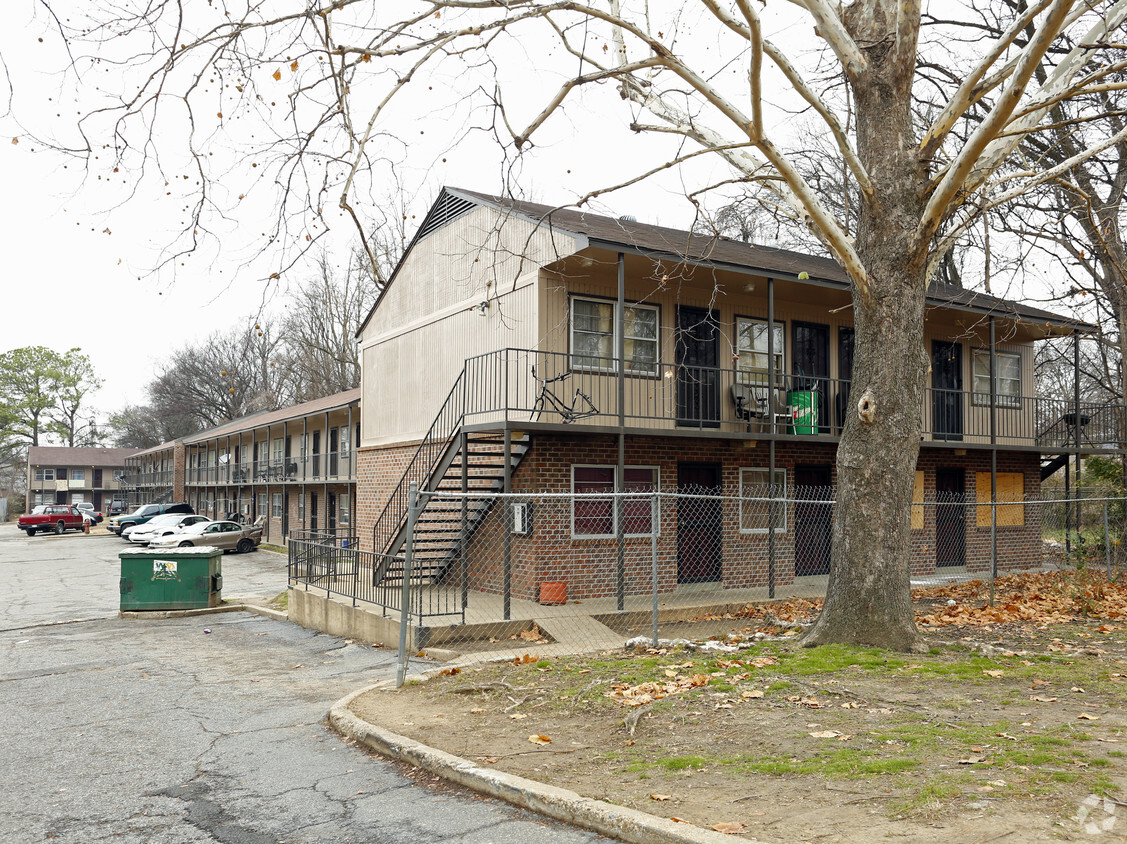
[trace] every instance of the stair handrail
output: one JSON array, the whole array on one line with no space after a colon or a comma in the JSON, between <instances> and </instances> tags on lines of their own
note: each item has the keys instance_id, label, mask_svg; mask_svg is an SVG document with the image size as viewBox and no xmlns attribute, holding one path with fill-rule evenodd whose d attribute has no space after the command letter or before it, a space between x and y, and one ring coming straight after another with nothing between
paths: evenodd
<instances>
[{"instance_id":1,"label":"stair handrail","mask_svg":"<svg viewBox=\"0 0 1127 844\"><path fill-rule=\"evenodd\" d=\"M463 367L431 425L373 527L373 549L378 553L391 554L393 550L389 546L405 520L407 513L407 493L412 482L417 483L420 489L425 489L432 470L442 457L454 436L461 430L466 411L465 398L466 366L464 362ZM458 399L463 403L453 416L449 415L452 403L456 404ZM449 419L451 423L440 428L440 424ZM434 447L441 440L440 447Z\"/></svg>"}]
</instances>

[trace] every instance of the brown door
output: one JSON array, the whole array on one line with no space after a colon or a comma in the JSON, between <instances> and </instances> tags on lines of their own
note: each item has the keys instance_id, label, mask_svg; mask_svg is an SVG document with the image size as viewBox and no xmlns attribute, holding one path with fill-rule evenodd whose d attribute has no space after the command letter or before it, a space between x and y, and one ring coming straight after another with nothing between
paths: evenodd
<instances>
[{"instance_id":1,"label":"brown door","mask_svg":"<svg viewBox=\"0 0 1127 844\"><path fill-rule=\"evenodd\" d=\"M827 465L795 466L795 525L794 532L795 576L828 575L830 568L833 506L830 502L833 491L831 485L831 467Z\"/></svg>"},{"instance_id":2,"label":"brown door","mask_svg":"<svg viewBox=\"0 0 1127 844\"><path fill-rule=\"evenodd\" d=\"M966 521L965 486L965 472L963 468L941 467L936 470L936 567L960 567L965 565Z\"/></svg>"},{"instance_id":3,"label":"brown door","mask_svg":"<svg viewBox=\"0 0 1127 844\"><path fill-rule=\"evenodd\" d=\"M678 468L678 492L682 493L677 501L678 583L713 582L721 580L722 567L721 562L722 519L721 501L717 497L721 491L721 464L679 463Z\"/></svg>"}]
</instances>

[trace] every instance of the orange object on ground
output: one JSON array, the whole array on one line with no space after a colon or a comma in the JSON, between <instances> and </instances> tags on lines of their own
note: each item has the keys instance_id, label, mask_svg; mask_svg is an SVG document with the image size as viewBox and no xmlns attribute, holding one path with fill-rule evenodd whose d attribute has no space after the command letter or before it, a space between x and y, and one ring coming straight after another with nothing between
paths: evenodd
<instances>
[{"instance_id":1,"label":"orange object on ground","mask_svg":"<svg viewBox=\"0 0 1127 844\"><path fill-rule=\"evenodd\" d=\"M543 605L553 605L566 604L567 600L567 582L545 582L541 584L540 590L539 603Z\"/></svg>"}]
</instances>

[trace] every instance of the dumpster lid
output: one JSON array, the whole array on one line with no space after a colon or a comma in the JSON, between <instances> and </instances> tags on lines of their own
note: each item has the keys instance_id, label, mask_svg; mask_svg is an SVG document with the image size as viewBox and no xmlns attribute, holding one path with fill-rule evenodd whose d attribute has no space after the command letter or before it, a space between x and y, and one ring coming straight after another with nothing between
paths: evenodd
<instances>
[{"instance_id":1,"label":"dumpster lid","mask_svg":"<svg viewBox=\"0 0 1127 844\"><path fill-rule=\"evenodd\" d=\"M134 558L141 557L150 558L156 556L171 556L182 557L209 556L222 552L222 549L215 546L198 546L196 547L176 547L165 549L149 549L124 550L119 553L119 558Z\"/></svg>"}]
</instances>

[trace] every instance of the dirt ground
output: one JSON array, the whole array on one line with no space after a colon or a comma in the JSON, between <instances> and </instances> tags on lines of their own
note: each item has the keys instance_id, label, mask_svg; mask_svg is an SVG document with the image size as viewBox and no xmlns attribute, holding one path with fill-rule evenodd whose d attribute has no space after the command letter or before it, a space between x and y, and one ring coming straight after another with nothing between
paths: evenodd
<instances>
[{"instance_id":1,"label":"dirt ground","mask_svg":"<svg viewBox=\"0 0 1127 844\"><path fill-rule=\"evenodd\" d=\"M915 593L918 616L933 645L927 655L904 655L866 648L800 648L786 623L811 618L818 605L802 603L749 607L736 637L684 646L613 651L582 657L539 659L533 648L520 663L484 663L397 690L369 692L352 704L357 715L393 731L481 763L610 802L764 841L861 842L902 839L951 842L1127 841L1127 728L1127 622L1123 614L1125 586L1053 578L1002 582L994 606L984 607L981 585Z\"/></svg>"}]
</instances>

